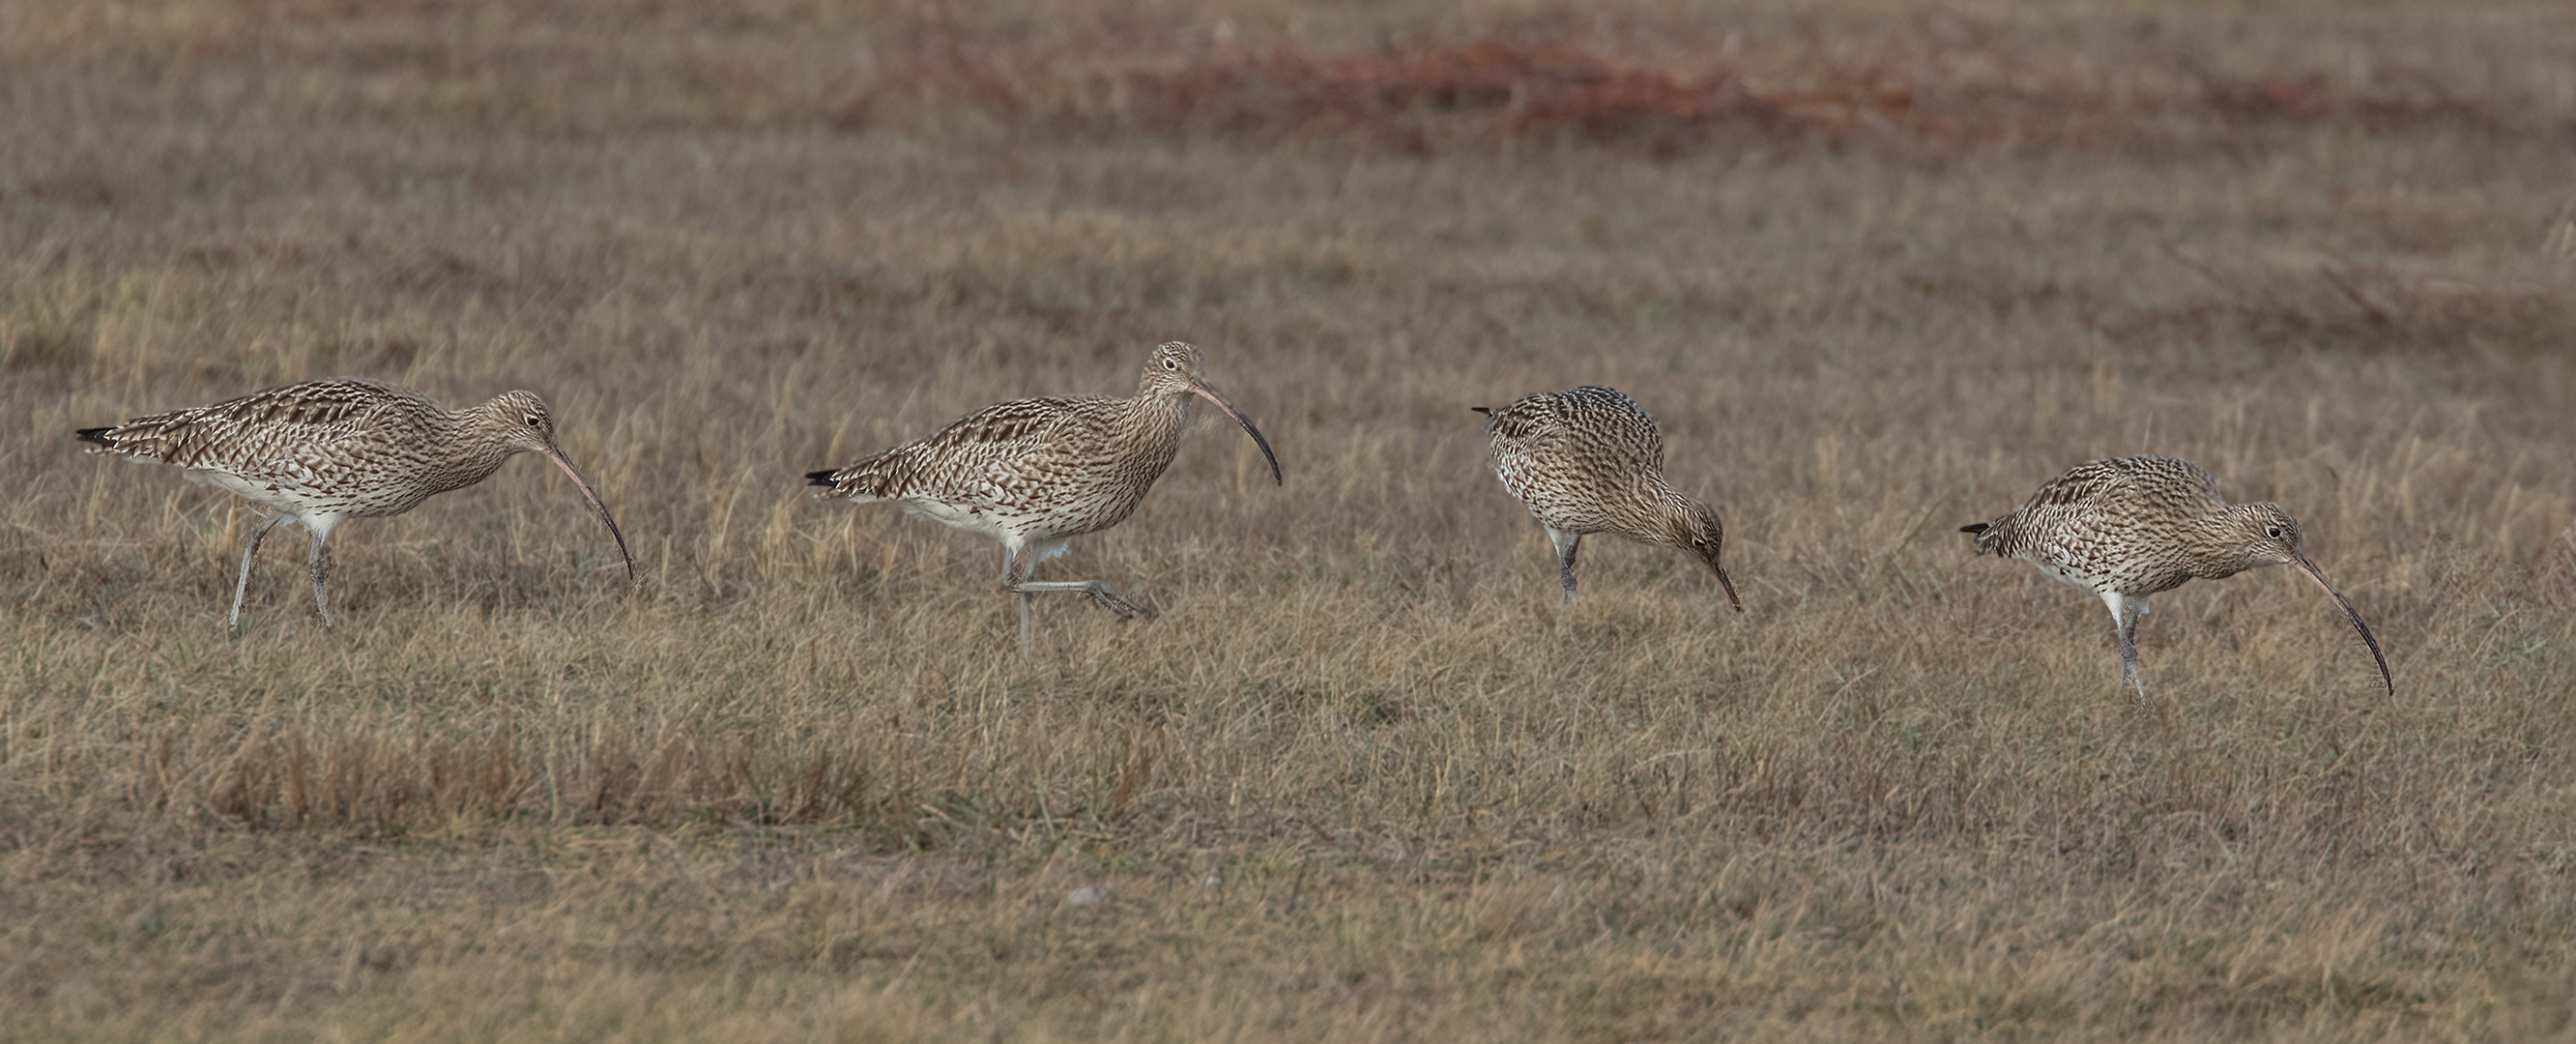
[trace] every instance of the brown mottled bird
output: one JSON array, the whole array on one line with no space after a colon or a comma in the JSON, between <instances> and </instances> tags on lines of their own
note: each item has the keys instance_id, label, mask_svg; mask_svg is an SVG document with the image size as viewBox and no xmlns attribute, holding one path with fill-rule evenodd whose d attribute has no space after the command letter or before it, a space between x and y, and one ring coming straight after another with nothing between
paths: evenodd
<instances>
[{"instance_id":1,"label":"brown mottled bird","mask_svg":"<svg viewBox=\"0 0 2576 1044\"><path fill-rule=\"evenodd\" d=\"M1992 522L1966 525L1979 555L1991 553L2030 561L2051 577L2097 595L2113 614L2123 658L2121 683L2145 698L2134 638L2137 617L2148 612L2148 597L2195 579L2221 579L2255 567L2292 564L2316 582L2343 609L2372 654L2392 695L2393 679L2376 640L2352 606L2302 553L2299 524L2274 503L2227 504L2210 472L2189 461L2153 454L2084 462L2042 487L2022 506Z\"/></svg>"},{"instance_id":2,"label":"brown mottled bird","mask_svg":"<svg viewBox=\"0 0 2576 1044\"><path fill-rule=\"evenodd\" d=\"M1640 542L1675 547L1696 554L1711 570L1737 612L1743 608L1719 559L1723 532L1718 516L1706 503L1674 489L1663 480L1663 447L1658 424L1641 406L1620 392L1600 386L1584 386L1561 392L1533 394L1502 408L1473 407L1488 416L1485 426L1499 479L1546 529L1560 558L1564 605L1576 603L1575 559L1582 536L1604 531Z\"/></svg>"},{"instance_id":3,"label":"brown mottled bird","mask_svg":"<svg viewBox=\"0 0 2576 1044\"><path fill-rule=\"evenodd\" d=\"M558 448L553 421L543 400L529 391L509 391L470 409L450 411L420 392L369 380L341 377L271 388L212 405L135 418L118 425L78 430L77 437L105 448L88 451L180 466L188 477L250 498L266 519L252 531L245 548L228 623L237 627L250 568L266 532L281 522L295 520L310 532L308 572L322 621L332 624L325 591L325 541L348 518L396 515L411 510L431 495L480 483L517 452L540 452L567 473L616 540L631 577L634 565L617 525L587 480Z\"/></svg>"},{"instance_id":4,"label":"brown mottled bird","mask_svg":"<svg viewBox=\"0 0 2576 1044\"><path fill-rule=\"evenodd\" d=\"M1030 578L1039 563L1064 551L1069 538L1110 528L1129 516L1175 456L1195 397L1212 403L1253 437L1273 469L1274 481L1284 483L1275 455L1257 427L1201 376L1201 354L1193 345L1170 341L1154 349L1131 399L1090 396L1013 400L971 413L928 437L889 449L842 468L806 473L809 484L858 503L894 501L915 515L1002 541L1005 552L1003 589L1018 595L1022 652L1030 654L1032 595L1046 591L1078 591L1126 619L1147 611L1098 580L1039 582Z\"/></svg>"}]
</instances>

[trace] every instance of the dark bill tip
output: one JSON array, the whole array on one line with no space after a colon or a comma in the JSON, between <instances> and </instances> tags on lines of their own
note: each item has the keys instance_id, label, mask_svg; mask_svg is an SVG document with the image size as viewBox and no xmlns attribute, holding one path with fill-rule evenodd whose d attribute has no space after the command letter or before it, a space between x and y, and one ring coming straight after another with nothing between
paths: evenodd
<instances>
[{"instance_id":1,"label":"dark bill tip","mask_svg":"<svg viewBox=\"0 0 2576 1044\"><path fill-rule=\"evenodd\" d=\"M1264 436L1250 419L1214 388L1204 383L1194 383L1191 390L1209 400L1240 425L1254 440L1263 453L1273 472L1275 484L1284 485L1284 477L1274 452Z\"/></svg>"},{"instance_id":2,"label":"dark bill tip","mask_svg":"<svg viewBox=\"0 0 2576 1044\"><path fill-rule=\"evenodd\" d=\"M2383 681L2390 696L2395 694L2392 674L2376 639L2351 603L2327 582L2319 569L2302 555L2294 555L2294 564L2326 591L2344 612L2371 653L2377 667L2383 675Z\"/></svg>"},{"instance_id":3,"label":"dark bill tip","mask_svg":"<svg viewBox=\"0 0 2576 1044\"><path fill-rule=\"evenodd\" d=\"M1716 578L1720 584L1729 601L1730 605L1735 611L1740 613L1744 610L1736 591L1728 575L1723 569L1712 562L1711 566Z\"/></svg>"},{"instance_id":4,"label":"dark bill tip","mask_svg":"<svg viewBox=\"0 0 2576 1044\"><path fill-rule=\"evenodd\" d=\"M573 479L588 505L611 532L620 552L631 582L636 578L635 562L620 529L602 500L586 478L559 449L549 448L545 455Z\"/></svg>"},{"instance_id":5,"label":"dark bill tip","mask_svg":"<svg viewBox=\"0 0 2576 1044\"><path fill-rule=\"evenodd\" d=\"M1238 419L1246 431L1255 441L1273 471L1275 485L1284 486L1284 475L1272 449L1262 434L1249 419L1238 415Z\"/></svg>"}]
</instances>

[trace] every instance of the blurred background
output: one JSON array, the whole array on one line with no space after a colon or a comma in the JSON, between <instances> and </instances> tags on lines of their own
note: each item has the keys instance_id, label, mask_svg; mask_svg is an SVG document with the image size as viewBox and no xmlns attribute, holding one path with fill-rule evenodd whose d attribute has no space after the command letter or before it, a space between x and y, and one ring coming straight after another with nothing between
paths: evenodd
<instances>
[{"instance_id":1,"label":"blurred background","mask_svg":"<svg viewBox=\"0 0 2576 1044\"><path fill-rule=\"evenodd\" d=\"M2564 1024L2576 597L2576 12L2550 3L1125 3L164 2L0 5L0 813L15 1004L44 1033L193 1028L211 1036L822 1035L1205 1038L1650 1037L1732 1028L1781 1036L2508 1036ZM81 454L71 430L339 373L404 383L459 407L515 387L539 392L626 531L646 578L632 587L566 481L536 460L333 540L336 632L322 632L291 554L268 548L235 639L221 625L248 509L175 473ZM1108 581L1164 611L1130 626L1073 599L1040 603L1038 655L1019 661L992 544L894 511L808 499L801 473L845 464L1010 397L1129 393L1154 343L1187 339L1279 451L1284 488L1231 425L1203 422L1139 512L1043 572ZM2286 569L2161 594L2139 631L2151 705L2128 705L2099 602L1959 537L2079 461L2140 451L2197 460L2235 501L2277 500L2389 651L2395 699L2331 604ZM1722 515L1741 617L1688 557L1602 538L1586 546L1583 607L1561 612L1545 536L1491 476L1473 407L1589 382L1623 389L1663 423L1669 477Z\"/></svg>"}]
</instances>

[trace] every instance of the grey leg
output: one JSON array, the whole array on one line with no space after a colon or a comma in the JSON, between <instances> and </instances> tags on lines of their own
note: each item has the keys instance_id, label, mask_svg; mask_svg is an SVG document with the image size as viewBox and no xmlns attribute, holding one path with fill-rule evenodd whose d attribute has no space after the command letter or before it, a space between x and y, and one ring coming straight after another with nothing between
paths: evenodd
<instances>
[{"instance_id":1,"label":"grey leg","mask_svg":"<svg viewBox=\"0 0 2576 1044\"><path fill-rule=\"evenodd\" d=\"M1032 618L1031 614L1035 592L1072 592L1081 593L1114 612L1123 620L1151 614L1151 610L1132 601L1101 581L1035 581L1026 578L1038 562L1061 550L1062 540L1030 548L1025 555L1016 555L1005 545L1004 589L1020 599L1021 642L1024 660L1030 657L1033 645Z\"/></svg>"},{"instance_id":2,"label":"grey leg","mask_svg":"<svg viewBox=\"0 0 2576 1044\"><path fill-rule=\"evenodd\" d=\"M1550 528L1548 533L1560 559L1562 588L1563 592L1561 605L1574 605L1577 600L1574 567L1582 534L1563 532Z\"/></svg>"},{"instance_id":3,"label":"grey leg","mask_svg":"<svg viewBox=\"0 0 2576 1044\"><path fill-rule=\"evenodd\" d=\"M1151 615L1152 610L1128 599L1102 581L1025 581L1010 588L1026 599L1034 592L1056 591L1083 593L1096 603L1114 612L1123 620L1142 615Z\"/></svg>"},{"instance_id":4,"label":"grey leg","mask_svg":"<svg viewBox=\"0 0 2576 1044\"><path fill-rule=\"evenodd\" d=\"M1033 596L1020 591L1022 572L1021 557L1018 551L1008 544L1004 544L1004 560L1003 590L1017 594L1020 638L1024 662L1031 657L1033 642L1032 619L1032 608Z\"/></svg>"},{"instance_id":5,"label":"grey leg","mask_svg":"<svg viewBox=\"0 0 2576 1044\"><path fill-rule=\"evenodd\" d=\"M267 518L255 528L247 541L237 579L236 590L228 620L228 627L237 628L239 616L246 594L247 578L258 550L267 532L284 520L284 515Z\"/></svg>"},{"instance_id":6,"label":"grey leg","mask_svg":"<svg viewBox=\"0 0 2576 1044\"><path fill-rule=\"evenodd\" d=\"M1024 662L1031 658L1033 647L1033 628L1032 621L1033 595L1020 591L1018 599L1019 630Z\"/></svg>"},{"instance_id":7,"label":"grey leg","mask_svg":"<svg viewBox=\"0 0 2576 1044\"><path fill-rule=\"evenodd\" d=\"M2144 703L2147 699L2138 668L2138 656L2134 639L2138 616L2147 610L2147 598L2131 598L2115 591L2098 591L2098 595L2114 618L2115 628L2121 647L2123 667L2120 684L2122 688L2135 687L2138 701Z\"/></svg>"},{"instance_id":8,"label":"grey leg","mask_svg":"<svg viewBox=\"0 0 2576 1044\"><path fill-rule=\"evenodd\" d=\"M329 528L317 528L312 533L308 566L308 573L316 599L317 607L326 628L333 626L334 622L328 609L325 582L327 571L327 562L325 547L329 532Z\"/></svg>"},{"instance_id":9,"label":"grey leg","mask_svg":"<svg viewBox=\"0 0 2576 1044\"><path fill-rule=\"evenodd\" d=\"M2148 701L2138 666L2138 655L2134 639L2138 615L2145 609L2141 601L2131 601L2125 599L2119 625L2119 636L2122 648L2123 664L2122 679L2124 686L2134 687L2139 701L2143 703Z\"/></svg>"}]
</instances>

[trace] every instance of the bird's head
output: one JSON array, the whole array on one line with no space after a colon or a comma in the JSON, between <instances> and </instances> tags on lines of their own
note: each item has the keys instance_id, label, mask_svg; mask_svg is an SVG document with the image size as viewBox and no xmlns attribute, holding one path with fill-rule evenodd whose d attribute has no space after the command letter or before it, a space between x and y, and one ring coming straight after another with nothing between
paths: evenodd
<instances>
[{"instance_id":1,"label":"bird's head","mask_svg":"<svg viewBox=\"0 0 2576 1044\"><path fill-rule=\"evenodd\" d=\"M1713 573L1735 609L1742 612L1741 603L1720 561L1723 539L1723 527L1716 512L1704 502L1676 493L1679 502L1669 514L1671 542L1696 554Z\"/></svg>"},{"instance_id":2,"label":"bird's head","mask_svg":"<svg viewBox=\"0 0 2576 1044\"><path fill-rule=\"evenodd\" d=\"M2242 545L2242 568L2287 564L2305 574L2343 610L2374 658L2390 694L2394 694L2393 678L2374 635L2348 600L2326 580L2319 568L2304 555L2299 524L2278 506L2269 502L2230 506L2227 516L2237 532L2231 546Z\"/></svg>"},{"instance_id":3,"label":"bird's head","mask_svg":"<svg viewBox=\"0 0 2576 1044\"><path fill-rule=\"evenodd\" d=\"M1218 390L1206 382L1201 372L1201 355L1197 348L1185 342L1173 341L1160 344L1149 358L1139 383L1139 397L1169 399L1185 405L1190 395L1204 398L1241 426L1255 441L1272 468L1275 482L1283 481L1275 455L1258 428Z\"/></svg>"},{"instance_id":4,"label":"bird's head","mask_svg":"<svg viewBox=\"0 0 2576 1044\"><path fill-rule=\"evenodd\" d=\"M1201 352L1194 346L1186 342L1173 341L1158 345L1149 358L1140 378L1139 392L1143 395L1161 397L1184 397L1196 394L1198 388L1203 386Z\"/></svg>"},{"instance_id":5,"label":"bird's head","mask_svg":"<svg viewBox=\"0 0 2576 1044\"><path fill-rule=\"evenodd\" d=\"M486 404L486 410L493 418L507 448L514 453L522 451L546 453L556 448L555 424L545 402L535 393L523 390L513 390L497 396Z\"/></svg>"},{"instance_id":6,"label":"bird's head","mask_svg":"<svg viewBox=\"0 0 2576 1044\"><path fill-rule=\"evenodd\" d=\"M2232 548L2241 549L2242 559L2239 569L2298 563L2303 560L2301 533L2298 523L2275 503L2232 505L2227 512L2234 539L2225 542Z\"/></svg>"},{"instance_id":7,"label":"bird's head","mask_svg":"<svg viewBox=\"0 0 2576 1044\"><path fill-rule=\"evenodd\" d=\"M497 396L485 404L484 411L498 430L506 453L535 452L546 457L574 481L587 504L612 533L631 579L634 574L634 563L620 530L604 503L588 481L557 445L555 424L544 401L535 393L523 390L513 390Z\"/></svg>"}]
</instances>

